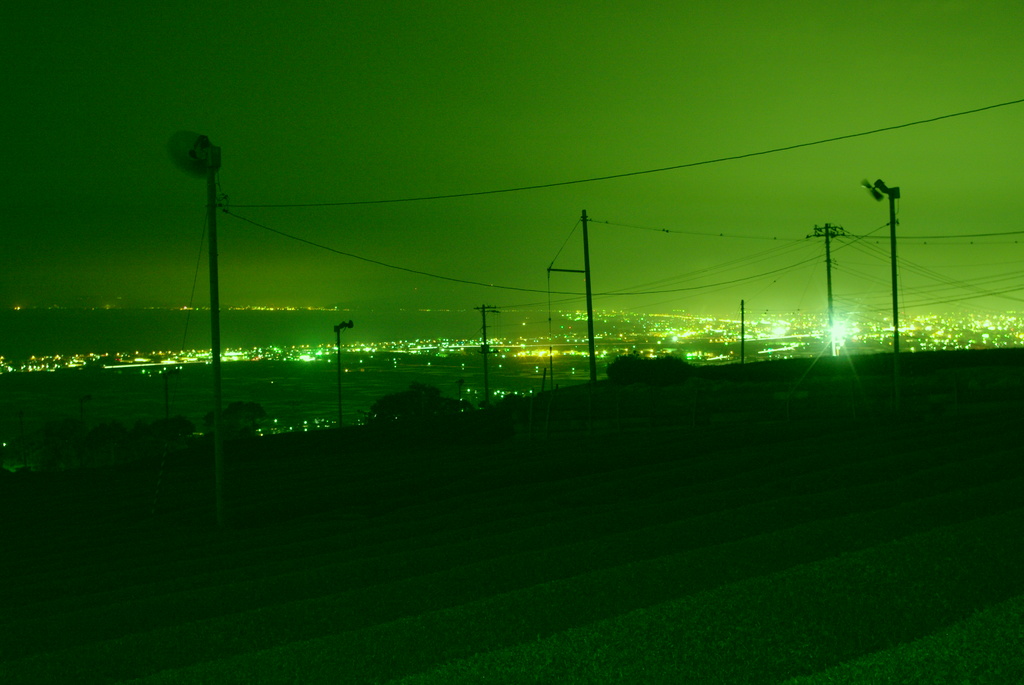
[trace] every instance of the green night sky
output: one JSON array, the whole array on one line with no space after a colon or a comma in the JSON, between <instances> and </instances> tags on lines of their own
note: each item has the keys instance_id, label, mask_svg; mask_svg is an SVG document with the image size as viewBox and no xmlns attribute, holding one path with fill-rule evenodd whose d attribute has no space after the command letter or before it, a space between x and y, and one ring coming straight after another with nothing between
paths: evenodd
<instances>
[{"instance_id":1,"label":"green night sky","mask_svg":"<svg viewBox=\"0 0 1024 685\"><path fill-rule=\"evenodd\" d=\"M837 142L717 164L537 190L431 201L346 206L256 208L241 205L347 202L463 193L575 180L716 159L876 129L1024 98L1024 3L1006 2L380 2L99 2L22 4L3 10L5 168L0 188L5 226L0 306L184 305L189 302L204 227L205 185L170 163L165 141L181 128L201 132L224 150L220 186L237 215L319 244L408 269L539 292L485 288L394 270L302 244L223 214L219 218L223 305L394 306L412 309L547 304L547 267L565 242L555 267L582 268L581 234L571 232L583 208L589 213L594 292L634 290L652 294L597 297L597 308L728 315L745 299L750 310L780 312L825 310L824 243L804 237L827 222L869 239L836 242L834 281L838 309L884 316L889 307L888 205L873 201L859 182L879 178L902 189L899 230L903 299L909 311L1006 311L1024 302L1023 104ZM553 290L582 292L581 276L552 274ZM208 297L202 271L196 304ZM582 307L580 297L558 306Z\"/></svg>"}]
</instances>

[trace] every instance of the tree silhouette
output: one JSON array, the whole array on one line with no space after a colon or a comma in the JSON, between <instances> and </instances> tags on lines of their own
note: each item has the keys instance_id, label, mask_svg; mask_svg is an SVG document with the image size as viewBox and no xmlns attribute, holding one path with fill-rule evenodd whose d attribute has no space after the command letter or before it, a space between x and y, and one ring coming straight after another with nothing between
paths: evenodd
<instances>
[{"instance_id":1,"label":"tree silhouette","mask_svg":"<svg viewBox=\"0 0 1024 685\"><path fill-rule=\"evenodd\" d=\"M232 439L255 436L260 423L266 416L265 410L260 403L235 401L222 410L222 420L225 439ZM214 420L213 412L208 412L204 418L204 423L208 432L212 432Z\"/></svg>"},{"instance_id":2,"label":"tree silhouette","mask_svg":"<svg viewBox=\"0 0 1024 685\"><path fill-rule=\"evenodd\" d=\"M630 354L617 357L608 367L607 372L609 380L618 385L628 385L638 383L659 386L675 385L682 384L694 374L694 368L684 361L676 357L668 356L661 356L654 358L643 357L634 351Z\"/></svg>"},{"instance_id":3,"label":"tree silhouette","mask_svg":"<svg viewBox=\"0 0 1024 685\"><path fill-rule=\"evenodd\" d=\"M161 419L148 423L138 421L130 431L131 445L137 456L143 457L160 455L166 450L173 450L183 448L188 440L195 432L195 425L180 414L166 419Z\"/></svg>"},{"instance_id":4,"label":"tree silhouette","mask_svg":"<svg viewBox=\"0 0 1024 685\"><path fill-rule=\"evenodd\" d=\"M469 402L441 396L441 391L436 387L419 383L412 383L408 390L383 396L373 403L366 415L366 425L388 424L395 421L424 420L437 417L454 415L473 407Z\"/></svg>"},{"instance_id":5,"label":"tree silhouette","mask_svg":"<svg viewBox=\"0 0 1024 685\"><path fill-rule=\"evenodd\" d=\"M74 467L84 466L84 452L82 448L82 440L85 434L85 424L77 419L64 418L46 422L42 429L41 436L39 467L45 470L61 470Z\"/></svg>"},{"instance_id":6,"label":"tree silhouette","mask_svg":"<svg viewBox=\"0 0 1024 685\"><path fill-rule=\"evenodd\" d=\"M84 436L83 443L84 449L90 456L90 461L94 464L110 464L126 460L130 452L132 437L128 430L120 423L116 421L97 424Z\"/></svg>"},{"instance_id":7,"label":"tree silhouette","mask_svg":"<svg viewBox=\"0 0 1024 685\"><path fill-rule=\"evenodd\" d=\"M0 455L20 466L27 466L35 470L61 470L86 467L99 467L158 456L166 450L176 450L184 448L195 431L195 425L181 415L150 422L138 420L130 430L118 421L101 422L88 429L81 420L68 417L47 421L42 427L15 439L8 450Z\"/></svg>"}]
</instances>

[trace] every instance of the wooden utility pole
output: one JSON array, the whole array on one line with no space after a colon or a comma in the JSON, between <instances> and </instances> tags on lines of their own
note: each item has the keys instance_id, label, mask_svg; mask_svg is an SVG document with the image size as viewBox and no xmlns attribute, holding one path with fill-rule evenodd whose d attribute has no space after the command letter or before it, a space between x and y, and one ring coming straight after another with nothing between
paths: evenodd
<instances>
[{"instance_id":1,"label":"wooden utility pole","mask_svg":"<svg viewBox=\"0 0 1024 685\"><path fill-rule=\"evenodd\" d=\"M893 324L893 404L894 410L899 411L901 402L901 387L899 360L899 318L898 295L897 245L896 230L897 223L896 214L896 202L901 196L900 187L888 187L881 179L877 179L872 185L865 180L864 185L876 200L880 201L883 196L888 196L889 202L889 216L891 259L892 302Z\"/></svg>"},{"instance_id":2,"label":"wooden utility pole","mask_svg":"<svg viewBox=\"0 0 1024 685\"><path fill-rule=\"evenodd\" d=\"M892 303L894 332L893 333L893 367L894 389L894 407L897 412L901 409L901 383L899 361L900 344L899 335L898 277L897 261L896 214L896 200L900 198L900 189L896 187L886 187L878 181L883 186L882 190L889 196L889 213L891 257Z\"/></svg>"},{"instance_id":3,"label":"wooden utility pole","mask_svg":"<svg viewBox=\"0 0 1024 685\"><path fill-rule=\"evenodd\" d=\"M806 237L825 237L826 271L827 275L828 337L831 355L835 356L837 352L835 338L835 332L834 309L831 270L833 264L830 254L830 242L832 238L846 235L844 228L827 223L822 227L815 225L813 236Z\"/></svg>"},{"instance_id":4,"label":"wooden utility pole","mask_svg":"<svg viewBox=\"0 0 1024 685\"><path fill-rule=\"evenodd\" d=\"M745 362L745 301L741 299L741 320L740 343L741 343L740 350L740 362L742 366Z\"/></svg>"},{"instance_id":5,"label":"wooden utility pole","mask_svg":"<svg viewBox=\"0 0 1024 685\"><path fill-rule=\"evenodd\" d=\"M213 427L216 521L219 526L226 525L226 515L224 499L224 441L222 407L221 350L217 228L217 175L222 162L221 148L212 144L207 136L182 131L170 138L169 149L177 164L189 174L205 177L207 185L207 208L211 327L211 360L213 379ZM186 139L189 149L182 149Z\"/></svg>"},{"instance_id":6,"label":"wooden utility pole","mask_svg":"<svg viewBox=\"0 0 1024 685\"><path fill-rule=\"evenodd\" d=\"M342 364L340 338L341 330L354 327L353 320L339 323L332 328L336 334L337 356L337 394L338 416L338 426L340 430L343 426L342 397Z\"/></svg>"},{"instance_id":7,"label":"wooden utility pole","mask_svg":"<svg viewBox=\"0 0 1024 685\"><path fill-rule=\"evenodd\" d=\"M597 384L597 369L592 294L592 285L589 250L588 218L586 210L582 210L581 218L583 237L584 261L584 269L563 269L548 267L548 273L553 271L560 272L583 273L585 280L585 288L588 328L588 344L590 380L591 384Z\"/></svg>"},{"instance_id":8,"label":"wooden utility pole","mask_svg":"<svg viewBox=\"0 0 1024 685\"><path fill-rule=\"evenodd\" d=\"M481 353L483 354L484 388L484 399L480 406L486 406L490 404L489 378L488 375L488 356L490 352L487 337L487 322L486 315L488 312L495 313L500 313L497 308L485 304L475 308L481 312L482 318L482 338Z\"/></svg>"},{"instance_id":9,"label":"wooden utility pole","mask_svg":"<svg viewBox=\"0 0 1024 685\"><path fill-rule=\"evenodd\" d=\"M590 363L590 382L595 385L597 381L597 373L592 295L592 289L588 231L588 218L585 208L581 216L584 252L585 289L588 321L588 343Z\"/></svg>"},{"instance_id":10,"label":"wooden utility pole","mask_svg":"<svg viewBox=\"0 0 1024 685\"><path fill-rule=\"evenodd\" d=\"M221 147L212 145L204 135L197 144L199 158L204 159L207 167L208 251L210 290L211 332L211 359L213 375L214 406L213 412L215 492L217 526L224 527L227 522L224 495L224 448L222 396L221 345L217 226L217 196L216 177L221 165Z\"/></svg>"}]
</instances>

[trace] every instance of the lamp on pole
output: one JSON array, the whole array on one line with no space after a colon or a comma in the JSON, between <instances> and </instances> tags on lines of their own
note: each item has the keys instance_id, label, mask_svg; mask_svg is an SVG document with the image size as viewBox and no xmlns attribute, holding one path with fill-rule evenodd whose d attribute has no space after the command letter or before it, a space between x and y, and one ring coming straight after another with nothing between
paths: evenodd
<instances>
[{"instance_id":1,"label":"lamp on pole","mask_svg":"<svg viewBox=\"0 0 1024 685\"><path fill-rule=\"evenodd\" d=\"M180 131L172 136L168 143L168 150L173 161L187 174L206 179L207 193L207 224L210 294L211 330L211 361L213 377L213 428L216 517L217 525L223 527L227 524L224 491L224 440L222 403L221 340L219 309L219 279L217 233L217 175L221 166L221 147L212 144L207 136L187 131Z\"/></svg>"},{"instance_id":2,"label":"lamp on pole","mask_svg":"<svg viewBox=\"0 0 1024 685\"><path fill-rule=\"evenodd\" d=\"M343 426L342 403L342 371L341 354L340 337L342 329L353 328L353 323L351 319L350 321L340 323L334 326L334 331L336 335L337 353L337 387L338 409L338 425L339 429Z\"/></svg>"},{"instance_id":3,"label":"lamp on pole","mask_svg":"<svg viewBox=\"0 0 1024 685\"><path fill-rule=\"evenodd\" d=\"M884 195L889 197L889 217L891 260L892 314L893 322L893 363L894 409L898 410L900 406L899 339L898 275L897 265L896 218L896 202L901 196L899 187L889 187L879 178L871 185L866 179L863 184L877 201L881 201Z\"/></svg>"}]
</instances>

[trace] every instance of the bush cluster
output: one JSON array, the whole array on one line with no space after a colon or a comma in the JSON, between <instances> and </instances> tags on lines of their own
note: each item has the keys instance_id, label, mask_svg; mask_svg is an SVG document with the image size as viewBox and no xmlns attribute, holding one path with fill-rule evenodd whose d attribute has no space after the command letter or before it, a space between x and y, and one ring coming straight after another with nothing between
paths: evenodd
<instances>
[{"instance_id":1,"label":"bush cluster","mask_svg":"<svg viewBox=\"0 0 1024 685\"><path fill-rule=\"evenodd\" d=\"M150 422L138 421L129 429L116 420L89 427L79 419L65 418L48 421L39 429L16 439L3 453L4 460L11 467L26 467L34 470L55 471L75 468L105 466L133 461L143 458L157 456L166 449L177 449L183 447L195 432L195 426L182 415Z\"/></svg>"},{"instance_id":2,"label":"bush cluster","mask_svg":"<svg viewBox=\"0 0 1024 685\"><path fill-rule=\"evenodd\" d=\"M465 400L443 397L440 390L436 387L420 383L412 383L407 390L386 395L377 400L365 414L364 421L366 425L383 425L398 421L426 421L457 414L473 408L471 404Z\"/></svg>"},{"instance_id":3,"label":"bush cluster","mask_svg":"<svg viewBox=\"0 0 1024 685\"><path fill-rule=\"evenodd\" d=\"M639 383L656 386L680 385L693 376L694 368L686 362L676 357L668 356L662 356L651 358L641 356L635 352L629 355L620 356L608 365L607 372L608 377L611 382L620 385L630 385Z\"/></svg>"}]
</instances>

